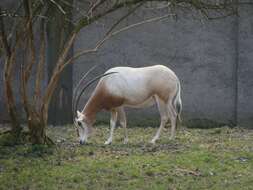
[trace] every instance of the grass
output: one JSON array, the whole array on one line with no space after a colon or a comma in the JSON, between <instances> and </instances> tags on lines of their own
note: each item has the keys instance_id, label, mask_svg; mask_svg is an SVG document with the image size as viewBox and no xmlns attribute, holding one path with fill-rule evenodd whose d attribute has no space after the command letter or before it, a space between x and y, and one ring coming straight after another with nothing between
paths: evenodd
<instances>
[{"instance_id":1,"label":"grass","mask_svg":"<svg viewBox=\"0 0 253 190\"><path fill-rule=\"evenodd\" d=\"M115 138L112 145L104 146L103 144L109 134L108 126L100 125L95 129L88 145L80 146L77 142L76 134L72 126L49 128L48 133L58 144L52 147L32 145L0 146L0 189L26 189L33 190L44 189L48 190L61 189L88 189L101 190L106 189L110 190L133 189L143 190L150 189L154 190L159 189L173 190L176 189L190 189L194 190L201 189L239 189L253 189L253 130L237 128L193 129L181 128L177 133L177 138L171 142L168 138L169 134L169 129L164 130L161 138L155 146L148 143L156 132L156 128L143 128L133 127L128 129L129 137L129 145L123 145L123 128L117 128L115 132Z\"/></svg>"}]
</instances>

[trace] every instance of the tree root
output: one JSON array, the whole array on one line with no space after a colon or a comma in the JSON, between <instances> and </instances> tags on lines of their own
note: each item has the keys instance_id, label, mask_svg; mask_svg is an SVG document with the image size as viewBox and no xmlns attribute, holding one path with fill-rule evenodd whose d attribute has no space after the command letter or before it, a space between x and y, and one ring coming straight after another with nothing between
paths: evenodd
<instances>
[{"instance_id":1,"label":"tree root","mask_svg":"<svg viewBox=\"0 0 253 190\"><path fill-rule=\"evenodd\" d=\"M7 131L0 132L0 135L5 135L3 134L11 133L13 131L11 130L5 130Z\"/></svg>"},{"instance_id":2,"label":"tree root","mask_svg":"<svg viewBox=\"0 0 253 190\"><path fill-rule=\"evenodd\" d=\"M13 135L13 134L11 130L7 130L2 132L1 131L0 135L3 140L0 141L0 144L5 145L9 145L11 146L19 144L28 144L32 143L31 138L31 133L30 135L29 131L24 131L18 136ZM50 137L46 136L44 138L44 142L41 144L50 145L48 146L55 145L55 143Z\"/></svg>"},{"instance_id":3,"label":"tree root","mask_svg":"<svg viewBox=\"0 0 253 190\"><path fill-rule=\"evenodd\" d=\"M55 143L52 139L47 136L45 138L45 144L50 145L55 145Z\"/></svg>"}]
</instances>

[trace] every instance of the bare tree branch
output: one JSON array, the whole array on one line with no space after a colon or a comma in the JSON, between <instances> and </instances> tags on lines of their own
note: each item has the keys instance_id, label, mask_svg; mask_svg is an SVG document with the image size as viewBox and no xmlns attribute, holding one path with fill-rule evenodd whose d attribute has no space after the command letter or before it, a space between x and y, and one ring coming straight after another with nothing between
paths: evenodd
<instances>
[{"instance_id":1,"label":"bare tree branch","mask_svg":"<svg viewBox=\"0 0 253 190\"><path fill-rule=\"evenodd\" d=\"M58 9L61 13L65 15L66 13L66 12L59 3L54 0L50 0Z\"/></svg>"},{"instance_id":2,"label":"bare tree branch","mask_svg":"<svg viewBox=\"0 0 253 190\"><path fill-rule=\"evenodd\" d=\"M3 17L0 17L0 37L1 43L5 51L6 51L7 57L10 57L11 53L11 51L10 47L8 43L7 37L5 33L5 27L3 19ZM1 11L1 6L0 8L0 13Z\"/></svg>"},{"instance_id":3,"label":"bare tree branch","mask_svg":"<svg viewBox=\"0 0 253 190\"><path fill-rule=\"evenodd\" d=\"M90 8L88 10L87 15L88 17L92 17L93 11L95 11L95 9L107 1L105 0L96 0L94 4L92 4Z\"/></svg>"},{"instance_id":4,"label":"bare tree branch","mask_svg":"<svg viewBox=\"0 0 253 190\"><path fill-rule=\"evenodd\" d=\"M26 19L27 24L28 28L27 30L28 42L28 51L29 55L28 56L29 60L27 66L25 66L24 70L24 72L25 86L30 76L31 71L33 66L35 63L36 62L35 57L36 51L35 53L34 36L32 20L33 18L31 7L31 1L27 0L24 0L24 7Z\"/></svg>"},{"instance_id":5,"label":"bare tree branch","mask_svg":"<svg viewBox=\"0 0 253 190\"><path fill-rule=\"evenodd\" d=\"M139 22L128 26L120 29L114 32L110 32L108 33L107 31L107 35L103 36L105 37L99 41L94 48L81 51L75 54L73 57L66 61L63 67L67 66L68 64L72 62L76 59L84 55L89 53L93 53L97 51L106 41L112 37L117 35L122 32L133 28L147 23L153 22L167 18L171 16L173 14L166 14L166 15L158 17L156 17ZM110 31L112 29L108 30Z\"/></svg>"},{"instance_id":6,"label":"bare tree branch","mask_svg":"<svg viewBox=\"0 0 253 190\"><path fill-rule=\"evenodd\" d=\"M37 67L36 80L35 84L34 101L34 105L40 105L41 93L41 83L43 79L43 75L45 62L45 50L46 46L45 41L45 21L43 20L41 21L40 36L40 45L39 62Z\"/></svg>"},{"instance_id":7,"label":"bare tree branch","mask_svg":"<svg viewBox=\"0 0 253 190\"><path fill-rule=\"evenodd\" d=\"M48 119L47 113L49 104L53 94L54 90L59 79L60 74L62 71L62 64L63 64L70 49L74 42L77 35L77 33L73 33L70 38L66 43L66 44L63 49L63 51L60 56L58 60L52 76L46 89L45 93L43 97L42 104L43 104L41 110L42 115L44 122L47 122L47 117Z\"/></svg>"}]
</instances>

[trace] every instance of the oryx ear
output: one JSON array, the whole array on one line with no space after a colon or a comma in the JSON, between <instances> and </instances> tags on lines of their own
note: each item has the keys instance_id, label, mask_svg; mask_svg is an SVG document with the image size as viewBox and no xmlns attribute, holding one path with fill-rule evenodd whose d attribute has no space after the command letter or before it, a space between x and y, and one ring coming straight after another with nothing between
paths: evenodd
<instances>
[{"instance_id":1,"label":"oryx ear","mask_svg":"<svg viewBox=\"0 0 253 190\"><path fill-rule=\"evenodd\" d=\"M77 110L77 115L79 118L82 114L82 113Z\"/></svg>"}]
</instances>

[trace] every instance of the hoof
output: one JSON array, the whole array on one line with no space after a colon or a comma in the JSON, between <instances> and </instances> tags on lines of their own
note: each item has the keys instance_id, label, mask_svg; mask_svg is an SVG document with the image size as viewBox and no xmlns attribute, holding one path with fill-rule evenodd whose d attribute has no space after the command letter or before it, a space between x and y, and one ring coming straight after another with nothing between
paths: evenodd
<instances>
[{"instance_id":1,"label":"hoof","mask_svg":"<svg viewBox=\"0 0 253 190\"><path fill-rule=\"evenodd\" d=\"M108 141L108 140L103 144L105 145L109 145L113 142L112 141Z\"/></svg>"},{"instance_id":2,"label":"hoof","mask_svg":"<svg viewBox=\"0 0 253 190\"><path fill-rule=\"evenodd\" d=\"M128 138L126 138L125 140L124 138L123 144L128 144Z\"/></svg>"}]
</instances>

